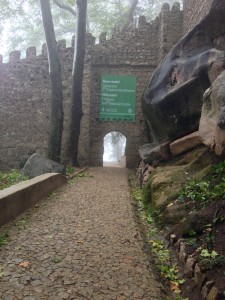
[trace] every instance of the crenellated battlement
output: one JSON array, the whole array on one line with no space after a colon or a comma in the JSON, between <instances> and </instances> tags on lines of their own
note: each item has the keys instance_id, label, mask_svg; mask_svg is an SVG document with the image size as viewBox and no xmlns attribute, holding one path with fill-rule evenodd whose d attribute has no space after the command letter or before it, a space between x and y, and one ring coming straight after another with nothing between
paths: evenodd
<instances>
[{"instance_id":1,"label":"crenellated battlement","mask_svg":"<svg viewBox=\"0 0 225 300\"><path fill-rule=\"evenodd\" d=\"M111 36L108 40L106 31L99 35L98 43L96 43L96 38L89 34L87 34L86 43L87 48L99 49L98 45L105 45L106 47L110 47L114 44L120 45L129 40L135 38L135 42L137 42L136 38L139 34L142 39L141 35L145 35L145 39L153 38L153 42L157 43L158 55L157 62L160 62L177 39L177 37L182 35L192 28L206 15L210 8L213 0L184 0L184 10L182 11L178 2L174 3L171 8L168 3L163 3L159 16L154 20L150 22L147 22L145 16L140 16L138 22L138 27L136 28L129 26L121 30L114 29ZM13 51L9 53L8 61L9 63L27 60L29 61L41 56L47 56L47 49L44 43L40 55L37 55L37 51L35 47L29 47L25 52L25 57L21 59L21 55L20 51ZM61 40L57 42L58 47L60 52L67 51L69 50L64 50L74 48L74 44L75 38L73 37L68 47L65 40ZM2 55L0 55L0 64L4 64Z\"/></svg>"},{"instance_id":2,"label":"crenellated battlement","mask_svg":"<svg viewBox=\"0 0 225 300\"><path fill-rule=\"evenodd\" d=\"M32 46L26 49L24 58L21 58L21 51L15 50L14 50L9 53L8 62L10 63L14 63L20 61L25 61L26 59L31 60L41 56L47 56L47 45L43 44L41 48L41 54L37 56L37 50L35 46ZM75 39L74 35L71 40L70 46L67 47L65 39L57 41L57 47L59 51L59 52L63 52L66 49L70 49L74 48ZM86 36L86 46L87 48L94 45L95 43L96 38L94 37L89 33L87 33ZM6 64L8 63L3 63L3 57L0 53L0 64Z\"/></svg>"},{"instance_id":3,"label":"crenellated battlement","mask_svg":"<svg viewBox=\"0 0 225 300\"><path fill-rule=\"evenodd\" d=\"M104 52L103 48L107 48L106 55L111 53L108 47L112 49L116 47L121 51L120 46L124 49L124 45L131 43L134 47L134 43L140 44L145 44L145 47L155 48L160 54L160 58L157 58L157 62L161 60L163 55L162 51L157 50L161 47L165 48L165 45L161 46L160 43L161 43L160 39L161 29L165 27L164 24L171 24L176 18L178 22L182 22L182 12L180 8L180 4L176 3L170 8L170 4L166 3L162 6L159 16L154 20L148 23L145 16L140 16L138 22L138 28L132 28L132 26L128 26L120 30L114 28L112 32L112 36L107 40L107 32L102 32L99 36L98 43L96 43L96 38L89 33L86 34L86 48L90 50L91 48L94 52L99 50L99 45ZM25 57L21 59L21 52L16 50L9 53L8 63L13 63L21 61L24 62L34 60L43 56L46 57L47 55L47 49L46 44L42 45L41 54L37 56L37 49L34 47L29 47L25 52ZM76 37L72 37L70 44L67 48L66 40L61 40L57 41L57 44L59 51L61 54L65 51L71 50L71 48L74 48L75 38ZM5 64L3 61L2 55L0 55L0 64ZM173 28L173 34L177 33L177 29ZM176 34L175 40L179 37ZM153 47L149 44L153 42ZM179 36L182 34L179 32ZM181 28L183 26L178 26Z\"/></svg>"}]
</instances>

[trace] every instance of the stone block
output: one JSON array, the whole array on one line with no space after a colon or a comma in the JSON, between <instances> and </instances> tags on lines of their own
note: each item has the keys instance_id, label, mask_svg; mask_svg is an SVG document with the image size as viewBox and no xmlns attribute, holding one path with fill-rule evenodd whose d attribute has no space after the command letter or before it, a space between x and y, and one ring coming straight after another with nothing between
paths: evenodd
<instances>
[{"instance_id":1,"label":"stone block","mask_svg":"<svg viewBox=\"0 0 225 300\"><path fill-rule=\"evenodd\" d=\"M31 58L36 57L36 47L29 47L28 49L27 47L26 54L26 58L29 58L27 59Z\"/></svg>"},{"instance_id":2,"label":"stone block","mask_svg":"<svg viewBox=\"0 0 225 300\"><path fill-rule=\"evenodd\" d=\"M178 155L194 148L197 146L202 144L202 140L199 131L195 132L186 136L175 141L170 144L170 151L173 156L177 156Z\"/></svg>"},{"instance_id":3,"label":"stone block","mask_svg":"<svg viewBox=\"0 0 225 300\"><path fill-rule=\"evenodd\" d=\"M218 289L214 286L210 291L207 297L207 300L216 300L223 299L220 297L220 293Z\"/></svg>"},{"instance_id":4,"label":"stone block","mask_svg":"<svg viewBox=\"0 0 225 300\"><path fill-rule=\"evenodd\" d=\"M212 288L214 285L214 281L207 281L203 287L201 291L201 295L203 300L206 300L208 296L209 292Z\"/></svg>"},{"instance_id":5,"label":"stone block","mask_svg":"<svg viewBox=\"0 0 225 300\"><path fill-rule=\"evenodd\" d=\"M169 142L158 145L152 144L146 144L139 148L139 154L141 158L145 163L152 164L156 162L168 159L169 155Z\"/></svg>"},{"instance_id":6,"label":"stone block","mask_svg":"<svg viewBox=\"0 0 225 300\"><path fill-rule=\"evenodd\" d=\"M188 258L187 259L185 265L184 271L184 275L189 278L192 278L193 277L195 264L196 262L194 258L190 257Z\"/></svg>"},{"instance_id":7,"label":"stone block","mask_svg":"<svg viewBox=\"0 0 225 300\"><path fill-rule=\"evenodd\" d=\"M17 51L13 51L9 53L9 62L12 62L20 60L21 54L21 52L16 50Z\"/></svg>"},{"instance_id":8,"label":"stone block","mask_svg":"<svg viewBox=\"0 0 225 300\"><path fill-rule=\"evenodd\" d=\"M194 280L198 287L201 288L206 278L206 275L203 273L202 272L198 264L195 265L194 276Z\"/></svg>"},{"instance_id":9,"label":"stone block","mask_svg":"<svg viewBox=\"0 0 225 300\"><path fill-rule=\"evenodd\" d=\"M180 245L179 259L181 263L182 262L184 264L185 264L187 257L186 250L186 246L185 242L181 242Z\"/></svg>"}]
</instances>

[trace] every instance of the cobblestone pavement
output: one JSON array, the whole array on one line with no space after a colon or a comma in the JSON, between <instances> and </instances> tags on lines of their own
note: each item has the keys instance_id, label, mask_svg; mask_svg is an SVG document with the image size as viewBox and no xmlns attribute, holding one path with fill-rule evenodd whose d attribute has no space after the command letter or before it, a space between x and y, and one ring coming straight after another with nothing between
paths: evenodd
<instances>
[{"instance_id":1,"label":"cobblestone pavement","mask_svg":"<svg viewBox=\"0 0 225 300\"><path fill-rule=\"evenodd\" d=\"M160 299L160 290L159 285L152 272L147 255L142 251L143 244L138 233L138 228L134 220L130 198L126 169L112 168L91 168L88 172L94 177L86 177L64 187L53 195L43 200L32 211L30 218L26 217L16 223L10 231L10 235L7 244L0 248L0 299L11 300L22 299L26 300L45 299L56 300L60 299L123 300L142 300Z\"/></svg>"}]
</instances>

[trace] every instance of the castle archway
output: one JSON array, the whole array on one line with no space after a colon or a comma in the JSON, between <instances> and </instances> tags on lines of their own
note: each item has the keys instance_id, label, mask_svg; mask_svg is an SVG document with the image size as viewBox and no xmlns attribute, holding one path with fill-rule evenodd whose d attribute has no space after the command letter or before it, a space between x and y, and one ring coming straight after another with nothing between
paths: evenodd
<instances>
[{"instance_id":1,"label":"castle archway","mask_svg":"<svg viewBox=\"0 0 225 300\"><path fill-rule=\"evenodd\" d=\"M111 131L105 135L103 141L104 145L103 162L103 166L114 167L126 167L126 138L124 134L118 131Z\"/></svg>"}]
</instances>

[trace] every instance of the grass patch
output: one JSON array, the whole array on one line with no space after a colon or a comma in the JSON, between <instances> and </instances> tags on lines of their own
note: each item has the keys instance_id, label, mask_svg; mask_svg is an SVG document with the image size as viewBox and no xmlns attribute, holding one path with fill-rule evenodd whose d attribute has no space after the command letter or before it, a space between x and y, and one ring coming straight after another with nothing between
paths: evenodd
<instances>
[{"instance_id":1,"label":"grass patch","mask_svg":"<svg viewBox=\"0 0 225 300\"><path fill-rule=\"evenodd\" d=\"M19 230L23 230L26 229L30 221L30 213L26 213L26 215L20 219L21 220L16 221L15 225Z\"/></svg>"},{"instance_id":2,"label":"grass patch","mask_svg":"<svg viewBox=\"0 0 225 300\"><path fill-rule=\"evenodd\" d=\"M52 262L55 263L59 263L63 260L60 258L56 257L52 259Z\"/></svg>"},{"instance_id":3,"label":"grass patch","mask_svg":"<svg viewBox=\"0 0 225 300\"><path fill-rule=\"evenodd\" d=\"M24 176L22 176L18 170L11 170L10 172L4 173L0 172L0 190L2 190L13 185L25 180L29 179L28 178Z\"/></svg>"},{"instance_id":4,"label":"grass patch","mask_svg":"<svg viewBox=\"0 0 225 300\"><path fill-rule=\"evenodd\" d=\"M93 177L90 173L86 171L83 171L77 174L76 175L76 176L67 182L69 183L67 184L72 185L77 182L81 179L84 178L93 178Z\"/></svg>"},{"instance_id":5,"label":"grass patch","mask_svg":"<svg viewBox=\"0 0 225 300\"><path fill-rule=\"evenodd\" d=\"M6 244L9 237L9 234L7 233L3 233L5 234L0 235L0 247Z\"/></svg>"},{"instance_id":6,"label":"grass patch","mask_svg":"<svg viewBox=\"0 0 225 300\"><path fill-rule=\"evenodd\" d=\"M66 176L69 176L75 173L76 172L76 168L72 166L68 166L66 169Z\"/></svg>"}]
</instances>

